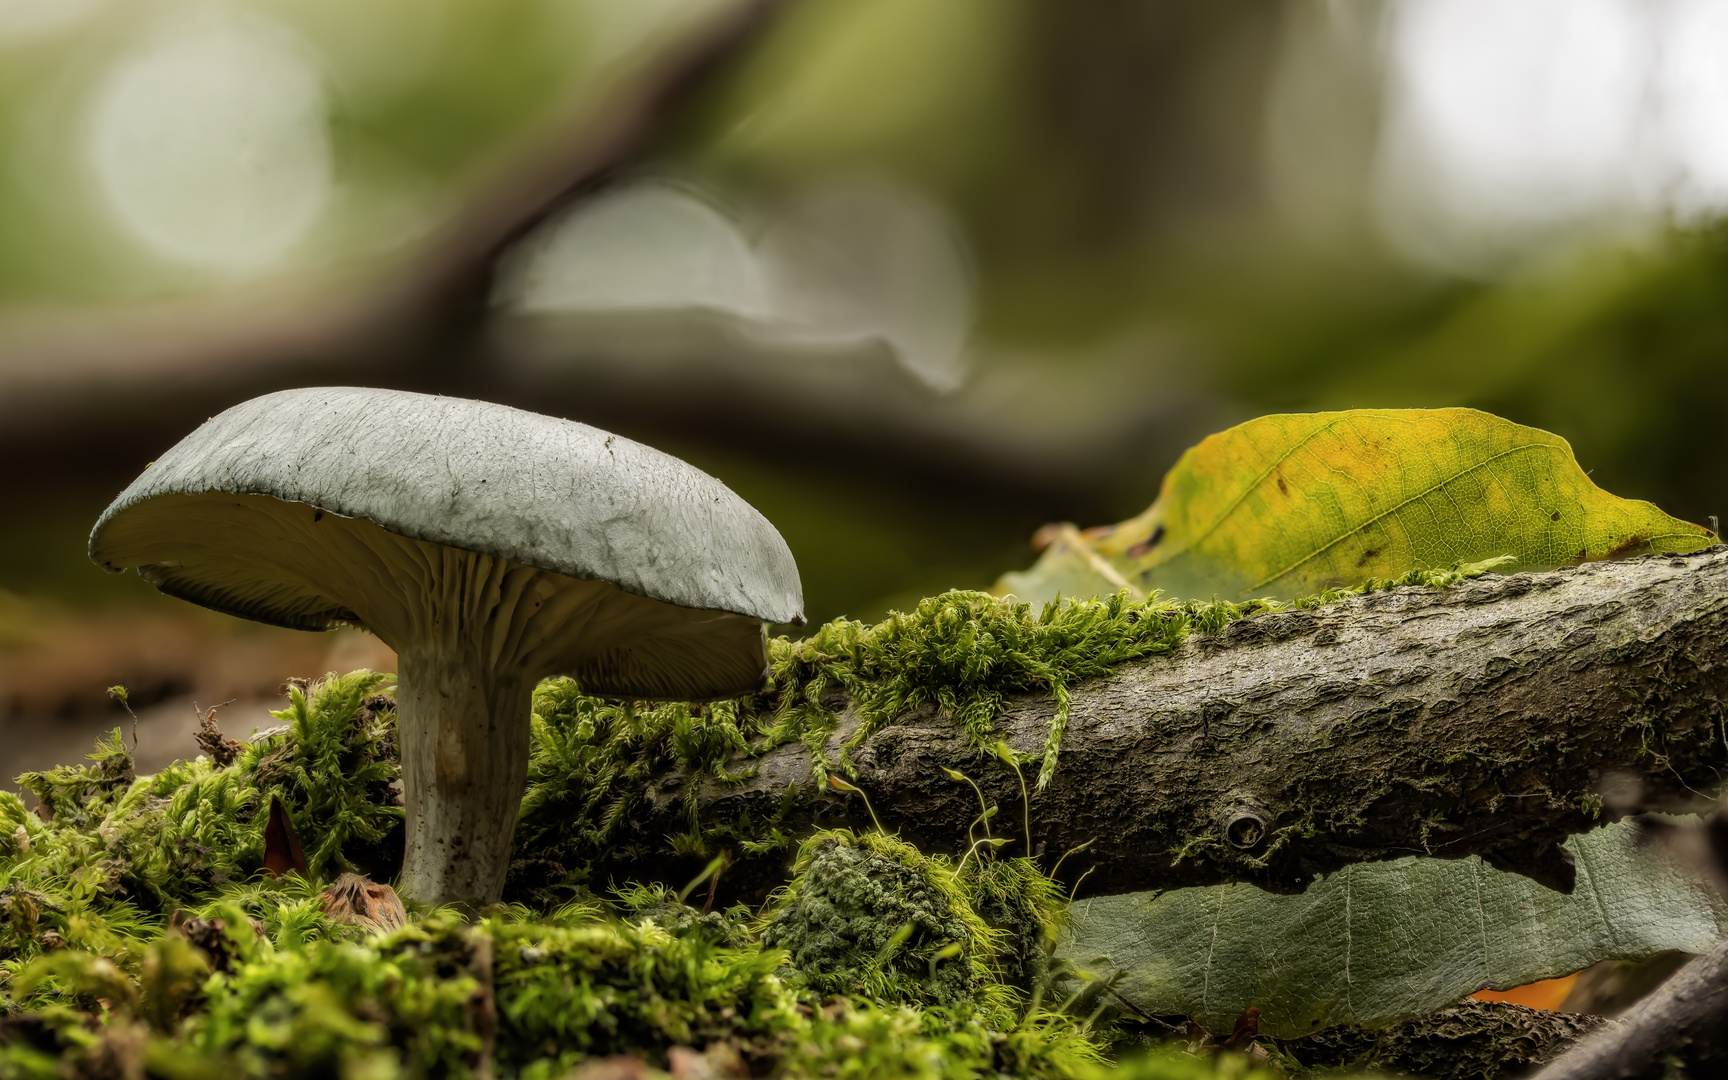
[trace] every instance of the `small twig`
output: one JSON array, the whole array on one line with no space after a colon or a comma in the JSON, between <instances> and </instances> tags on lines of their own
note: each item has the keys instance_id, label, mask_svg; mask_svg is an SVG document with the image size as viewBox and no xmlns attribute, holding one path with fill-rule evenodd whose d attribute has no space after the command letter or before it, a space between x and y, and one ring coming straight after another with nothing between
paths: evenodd
<instances>
[{"instance_id":1,"label":"small twig","mask_svg":"<svg viewBox=\"0 0 1728 1080\"><path fill-rule=\"evenodd\" d=\"M1123 1005L1144 1019L1160 1026L1170 1033L1181 1033L1182 1029L1165 1021L1158 1017L1151 1014L1128 999L1107 983L1101 983L1101 988Z\"/></svg>"},{"instance_id":2,"label":"small twig","mask_svg":"<svg viewBox=\"0 0 1728 1080\"><path fill-rule=\"evenodd\" d=\"M712 910L721 876L729 859L728 851L723 850L717 858L720 864L714 871L710 878L709 886L703 908L703 913L707 914Z\"/></svg>"},{"instance_id":3,"label":"small twig","mask_svg":"<svg viewBox=\"0 0 1728 1080\"><path fill-rule=\"evenodd\" d=\"M225 767L233 762L244 748L244 744L236 740L223 736L216 720L216 714L219 709L233 703L235 699L230 700L202 711L195 700L193 704L194 713L199 719L199 730L195 736L195 742L211 759L219 767Z\"/></svg>"}]
</instances>

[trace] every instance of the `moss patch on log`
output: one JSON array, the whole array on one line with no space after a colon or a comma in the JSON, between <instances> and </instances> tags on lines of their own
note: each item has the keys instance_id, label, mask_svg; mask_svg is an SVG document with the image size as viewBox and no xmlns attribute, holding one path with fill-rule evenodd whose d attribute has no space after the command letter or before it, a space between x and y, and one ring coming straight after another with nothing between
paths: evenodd
<instances>
[{"instance_id":1,"label":"moss patch on log","mask_svg":"<svg viewBox=\"0 0 1728 1080\"><path fill-rule=\"evenodd\" d=\"M976 750L1037 768L1037 786L1047 786L1058 765L1072 687L1131 661L1171 652L1194 634L1213 635L1254 614L1321 607L1355 596L1407 586L1445 588L1499 566L1493 562L1443 570L1420 570L1285 603L1261 599L1244 603L1150 600L1136 603L1124 592L1104 599L1058 601L1035 612L1029 605L977 592L951 591L926 600L873 626L850 620L831 621L803 639L776 638L770 642L770 683L758 695L707 704L615 702L589 697L571 679L548 679L536 690L528 787L519 821L509 898L545 905L587 883L592 867L603 859L611 866L672 854L703 858L724 851L756 856L792 847L797 839L781 829L787 807L799 794L790 788L778 815L702 821L697 802L701 782L737 783L751 776L751 760L789 743L807 747L819 786L831 775L856 776L851 756L867 739L906 712L928 705L953 722ZM651 777L679 773L689 827L665 839L631 836L629 826ZM995 722L1010 698L1027 693L1048 693L1056 705L1040 754L1016 755L1002 743ZM857 722L840 738L841 715L849 710Z\"/></svg>"}]
</instances>

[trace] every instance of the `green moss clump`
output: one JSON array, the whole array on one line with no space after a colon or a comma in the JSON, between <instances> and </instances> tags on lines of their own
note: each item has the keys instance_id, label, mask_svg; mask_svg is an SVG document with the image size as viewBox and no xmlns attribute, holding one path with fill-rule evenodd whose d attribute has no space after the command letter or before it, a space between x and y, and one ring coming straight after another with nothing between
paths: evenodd
<instances>
[{"instance_id":1,"label":"green moss clump","mask_svg":"<svg viewBox=\"0 0 1728 1080\"><path fill-rule=\"evenodd\" d=\"M287 902L316 907L305 882L261 885L255 881L263 861L263 832L271 796L280 797L306 846L314 878L354 869L386 878L400 860L400 803L391 786L397 774L393 710L383 674L358 672L290 689L288 707L275 715L286 727L246 745L223 767L203 757L175 763L154 776L137 778L119 731L99 742L88 763L22 775L21 784L40 801L40 816L10 792L0 792L0 973L15 971L46 950L74 948L115 955L130 971L141 961L141 943L159 932L166 916L178 909L199 910L215 902L248 904L254 913L280 921ZM327 933L321 915L306 914L298 933Z\"/></svg>"},{"instance_id":2,"label":"green moss clump","mask_svg":"<svg viewBox=\"0 0 1728 1080\"><path fill-rule=\"evenodd\" d=\"M772 897L760 931L764 945L787 950L790 976L821 995L864 996L879 1003L968 1008L998 1019L1050 987L1050 956L1067 917L1067 896L1031 859L965 858L957 868L946 856L927 856L898 837L833 829L812 836L799 849L790 883Z\"/></svg>"},{"instance_id":3,"label":"green moss clump","mask_svg":"<svg viewBox=\"0 0 1728 1080\"><path fill-rule=\"evenodd\" d=\"M584 894L590 866L604 854L616 862L646 861L670 849L694 853L735 843L781 844L771 822L696 823L693 783L687 786L692 827L689 836L649 843L629 831L631 813L645 795L648 779L663 766L680 763L702 775L734 780L726 765L732 755L750 756L763 744L746 739L744 728L756 728L744 714L747 702L642 704L608 701L584 695L571 679L549 679L538 685L533 698L528 776L518 821L506 898L544 908Z\"/></svg>"},{"instance_id":4,"label":"green moss clump","mask_svg":"<svg viewBox=\"0 0 1728 1080\"><path fill-rule=\"evenodd\" d=\"M971 890L943 859L927 856L897 837L833 829L816 834L801 846L790 883L775 896L762 935L764 945L788 951L790 970L820 994L863 995L882 1003L977 1007L989 1013L1004 1011L1012 1000L997 963L1004 935L987 924L973 907Z\"/></svg>"},{"instance_id":5,"label":"green moss clump","mask_svg":"<svg viewBox=\"0 0 1728 1080\"><path fill-rule=\"evenodd\" d=\"M383 881L401 869L403 809L399 789L400 770L392 676L362 671L310 683L290 683L286 708L271 715L286 723L287 731L249 744L237 762L241 776L249 776L261 793L278 793L305 843L307 859L314 877L357 871Z\"/></svg>"},{"instance_id":6,"label":"green moss clump","mask_svg":"<svg viewBox=\"0 0 1728 1080\"><path fill-rule=\"evenodd\" d=\"M633 883L615 890L614 902L633 922L652 923L673 936L701 935L714 942L732 947L745 947L756 938L756 920L749 907L739 904L720 911L700 911L685 903L667 886L661 883L640 884Z\"/></svg>"},{"instance_id":7,"label":"green moss clump","mask_svg":"<svg viewBox=\"0 0 1728 1080\"><path fill-rule=\"evenodd\" d=\"M795 1000L772 973L781 957L757 949L727 949L696 935L678 939L655 926L600 918L596 910L578 907L526 923L508 914L471 926L438 917L386 936L354 941L315 939L279 949L242 920L232 940L236 956L222 969L178 935L165 935L146 949L142 992L126 983L116 967L86 953L61 953L70 962L41 961L18 979L37 1001L35 1016L61 1017L83 1009L120 1031L141 1015L149 1021L142 1062L152 1076L474 1076L493 1069L523 1077L552 1077L590 1056L632 1053L664 1063L668 1047L729 1040L755 1056L772 1057L780 1034L799 1021ZM36 1055L77 1063L99 1051L80 1028L49 1027L52 1046L0 1040L0 1072L23 1072Z\"/></svg>"},{"instance_id":8,"label":"green moss clump","mask_svg":"<svg viewBox=\"0 0 1728 1080\"><path fill-rule=\"evenodd\" d=\"M1050 982L1050 958L1069 919L1068 894L1031 859L1020 857L1008 859L989 859L972 863L965 881L972 907L987 924L1001 935L997 968L1003 982L1021 991L1031 993Z\"/></svg>"},{"instance_id":9,"label":"green moss clump","mask_svg":"<svg viewBox=\"0 0 1728 1080\"><path fill-rule=\"evenodd\" d=\"M114 809L117 801L127 792L135 778L132 759L124 744L121 731L116 728L108 738L98 741L86 765L62 765L43 772L28 772L19 777L20 785L37 798L44 818L55 820L64 827L79 830L91 830Z\"/></svg>"},{"instance_id":10,"label":"green moss clump","mask_svg":"<svg viewBox=\"0 0 1728 1080\"><path fill-rule=\"evenodd\" d=\"M654 921L597 920L576 927L544 923L501 923L490 928L497 948L496 987L500 1014L499 1063L528 1073L531 1063L557 1062L551 1076L585 1056L634 1052L650 1060L662 1060L669 1045L704 1046L727 1040L752 1059L777 1057L781 1037L799 1027L798 1001L775 974L783 957L750 943L741 947L724 946L702 933L670 934Z\"/></svg>"},{"instance_id":11,"label":"green moss clump","mask_svg":"<svg viewBox=\"0 0 1728 1080\"><path fill-rule=\"evenodd\" d=\"M1071 685L1131 660L1172 651L1191 630L1193 606L1159 601L1136 603L1124 592L1105 599L1048 604L1035 615L1029 605L981 593L953 591L923 600L910 614L895 613L874 627L843 619L825 625L805 640L776 642L770 665L778 693L769 741L803 740L817 759L819 782L829 764L822 749L838 724L838 714L824 698L829 689L843 691L863 722L843 743L838 767L847 769L851 751L904 712L929 703L956 722L980 750L995 741L994 722L1009 698L1021 693L1049 693L1058 704L1042 762L1039 786L1046 785L1055 768Z\"/></svg>"},{"instance_id":12,"label":"green moss clump","mask_svg":"<svg viewBox=\"0 0 1728 1080\"><path fill-rule=\"evenodd\" d=\"M166 976L128 987L101 959L84 955L31 976L61 989L63 1000L0 1026L0 1076L58 1078L68 1075L146 1076L166 1080L327 1077L510 1077L551 1080L583 1062L624 1053L665 1069L673 1047L689 1047L751 1075L799 1080L822 1077L966 1080L990 1078L1190 1080L1245 1072L1169 1052L1112 1069L1084 1020L1037 1011L1001 1026L973 1010L888 1006L849 997L814 1003L774 976L785 954L757 948L729 949L695 935L679 938L657 929L585 911L532 922L499 916L470 925L435 918L391 935L352 942L319 941L283 951L260 941L229 971L219 971L177 937L153 944L149 958Z\"/></svg>"},{"instance_id":13,"label":"green moss clump","mask_svg":"<svg viewBox=\"0 0 1728 1080\"><path fill-rule=\"evenodd\" d=\"M1135 1061L1120 1071L1107 1061L1084 1024L1064 1016L1037 1012L1005 1030L987 1025L975 1014L936 1008L884 1007L865 1001L842 997L824 1005L790 1043L772 1075L786 1078L831 1077L921 1080L959 1080L963 1078L1047 1078L1051 1080L1194 1080L1229 1075L1210 1063L1170 1053ZM1274 1080L1263 1072L1240 1080Z\"/></svg>"},{"instance_id":14,"label":"green moss clump","mask_svg":"<svg viewBox=\"0 0 1728 1080\"><path fill-rule=\"evenodd\" d=\"M757 1077L1016 1078L1083 1080L1119 1075L1105 1062L1103 1038L1083 1019L1043 1010L987 1011L964 1003L920 1008L849 996L822 999L781 976L789 956L750 938L732 947L701 931L672 934L659 924L590 903L541 914L509 908L473 924L435 915L394 933L348 940L263 934L231 906L220 930L186 924L147 943L136 977L104 955L66 948L40 959L9 981L8 1017L0 1021L0 1076L54 1078L70 1075L144 1076L172 1080L349 1076L551 1079L586 1061L625 1053L664 1069L674 1047L689 1047ZM1216 1075L1213 1063L1167 1054L1133 1065L1119 1074L1149 1080L1185 1080Z\"/></svg>"}]
</instances>

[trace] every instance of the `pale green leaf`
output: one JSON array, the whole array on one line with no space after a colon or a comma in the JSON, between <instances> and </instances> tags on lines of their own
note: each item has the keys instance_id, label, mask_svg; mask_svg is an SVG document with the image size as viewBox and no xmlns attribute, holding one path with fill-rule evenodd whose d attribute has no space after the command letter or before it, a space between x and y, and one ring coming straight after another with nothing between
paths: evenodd
<instances>
[{"instance_id":1,"label":"pale green leaf","mask_svg":"<svg viewBox=\"0 0 1728 1080\"><path fill-rule=\"evenodd\" d=\"M1209 437L1185 454L1164 480L1159 499L1144 514L1118 525L1085 530L1060 527L1045 534L1052 542L1032 570L1004 575L996 590L1031 602L1117 592L1123 586L1185 599L1293 598L1406 573L1513 556L1518 570L1536 570L1655 552L1695 550L1716 541L1708 530L1668 516L1650 503L1614 497L1592 483L1563 438L1474 410L1370 410L1265 416Z\"/></svg>"},{"instance_id":2,"label":"pale green leaf","mask_svg":"<svg viewBox=\"0 0 1728 1080\"><path fill-rule=\"evenodd\" d=\"M1286 1038L1345 1023L1374 1027L1429 1013L1484 988L1504 989L1571 973L1603 959L1640 959L1665 950L1703 951L1728 930L1728 907L1714 890L1637 841L1635 827L1623 821L1568 841L1577 863L1577 886L1571 896L1552 891L1521 875L1494 870L1475 857L1458 860L1419 858L1354 865L1317 881L1300 895L1275 895L1245 883L1077 900L1061 954L1099 977L1121 976L1114 988L1136 1007L1155 1015L1188 1015L1213 1031L1229 1031L1236 1017L1250 1005L1262 1008L1261 1031Z\"/></svg>"}]
</instances>

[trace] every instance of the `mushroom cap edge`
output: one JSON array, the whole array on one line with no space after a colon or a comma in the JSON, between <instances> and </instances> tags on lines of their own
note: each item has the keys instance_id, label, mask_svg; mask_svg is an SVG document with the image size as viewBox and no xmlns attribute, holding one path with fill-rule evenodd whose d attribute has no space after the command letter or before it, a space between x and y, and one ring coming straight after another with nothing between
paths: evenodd
<instances>
[{"instance_id":1,"label":"mushroom cap edge","mask_svg":"<svg viewBox=\"0 0 1728 1080\"><path fill-rule=\"evenodd\" d=\"M92 560L113 571L126 569L102 556L102 533L114 518L160 495L216 492L268 496L370 521L397 535L495 556L580 579L608 581L627 592L684 607L724 611L778 623L803 623L802 587L786 541L763 516L719 481L671 455L583 424L491 403L391 390L332 387L281 391L242 402L207 421L156 460L108 506L93 528L88 547Z\"/></svg>"}]
</instances>

